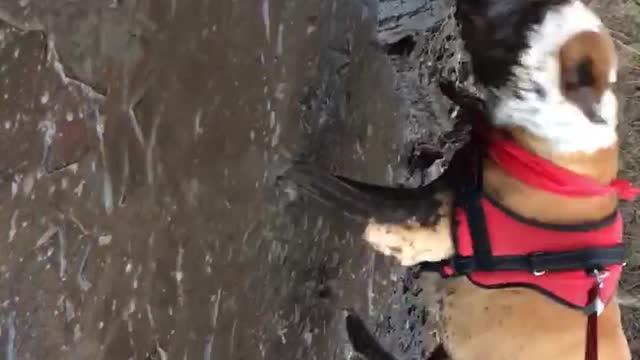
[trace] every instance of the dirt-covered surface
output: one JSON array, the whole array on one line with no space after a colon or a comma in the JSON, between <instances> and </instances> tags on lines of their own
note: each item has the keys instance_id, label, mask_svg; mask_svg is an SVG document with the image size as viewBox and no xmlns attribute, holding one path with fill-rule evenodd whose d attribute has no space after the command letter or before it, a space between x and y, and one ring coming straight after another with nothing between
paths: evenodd
<instances>
[{"instance_id":1,"label":"dirt-covered surface","mask_svg":"<svg viewBox=\"0 0 640 360\"><path fill-rule=\"evenodd\" d=\"M437 92L434 80L441 75L468 82L448 0L381 1L302 0L210 0L0 1L0 292L0 359L154 359L357 359L345 336L344 309L354 309L398 359L419 359L433 344L424 303L429 301L428 290L415 283L391 260L376 254L359 240L361 225L349 222L328 208L274 191L273 179L290 158L303 156L341 174L381 183L416 183L437 173L439 168L409 178L405 160L416 142L446 153L448 145L441 135L451 128L448 105ZM621 0L592 0L606 15L625 60L620 83L623 111L625 169L631 178L640 182L640 163L636 143L640 142L639 63L640 24L637 5ZM640 257L631 257L624 285L631 293L640 289ZM626 312L631 343L640 350L640 313ZM628 205L629 239L640 237L637 210Z\"/></svg>"},{"instance_id":2,"label":"dirt-covered surface","mask_svg":"<svg viewBox=\"0 0 640 360\"><path fill-rule=\"evenodd\" d=\"M640 184L640 3L636 0L592 0L590 5L601 15L611 32L617 47L620 59L620 70L618 80L618 92L621 105L620 111L621 117L620 132L622 139L622 176L629 177L635 184ZM626 222L626 243L629 249L628 260L621 286L623 290L621 297L626 306L623 307L625 324L625 328L635 359L640 359L640 207L637 202L630 204L625 204L623 208Z\"/></svg>"}]
</instances>

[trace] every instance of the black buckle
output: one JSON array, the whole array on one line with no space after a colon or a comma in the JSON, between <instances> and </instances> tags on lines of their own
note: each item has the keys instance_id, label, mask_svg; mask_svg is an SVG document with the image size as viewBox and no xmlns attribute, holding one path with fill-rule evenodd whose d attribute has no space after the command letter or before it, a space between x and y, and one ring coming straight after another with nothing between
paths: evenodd
<instances>
[{"instance_id":1,"label":"black buckle","mask_svg":"<svg viewBox=\"0 0 640 360\"><path fill-rule=\"evenodd\" d=\"M540 276L545 274L547 270L542 268L541 269L540 263L538 259L547 255L547 253L543 252L533 252L535 253L531 253L528 257L529 261L530 272L536 276Z\"/></svg>"},{"instance_id":2,"label":"black buckle","mask_svg":"<svg viewBox=\"0 0 640 360\"><path fill-rule=\"evenodd\" d=\"M467 275L471 273L475 270L475 261L473 257L454 256L450 259L450 263L449 263L453 273L452 276Z\"/></svg>"}]
</instances>

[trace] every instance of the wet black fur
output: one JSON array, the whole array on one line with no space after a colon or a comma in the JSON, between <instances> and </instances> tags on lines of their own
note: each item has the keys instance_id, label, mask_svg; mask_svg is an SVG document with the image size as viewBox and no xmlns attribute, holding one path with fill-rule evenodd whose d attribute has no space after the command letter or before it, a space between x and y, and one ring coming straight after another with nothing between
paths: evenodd
<instances>
[{"instance_id":1,"label":"wet black fur","mask_svg":"<svg viewBox=\"0 0 640 360\"><path fill-rule=\"evenodd\" d=\"M460 26L460 33L471 59L472 69L477 82L489 88L499 88L505 85L513 74L514 66L518 64L518 57L527 46L527 33L536 25L541 23L545 14L553 7L568 3L570 0L457 0L456 18Z\"/></svg>"},{"instance_id":2,"label":"wet black fur","mask_svg":"<svg viewBox=\"0 0 640 360\"><path fill-rule=\"evenodd\" d=\"M291 181L306 194L337 209L348 216L365 222L374 219L378 222L399 224L414 220L425 226L435 224L438 220L438 213L441 203L434 196L438 191L443 189L445 184L442 180L438 180L424 187L414 188L389 187L361 182L341 176L331 174L311 164L304 162L296 162L282 174L281 180Z\"/></svg>"},{"instance_id":3,"label":"wet black fur","mask_svg":"<svg viewBox=\"0 0 640 360\"><path fill-rule=\"evenodd\" d=\"M470 141L454 154L449 166L441 176L429 184L415 188L408 188L370 184L330 173L308 162L296 161L277 178L279 183L286 181L292 183L305 194L341 211L346 215L365 222L373 219L380 223L395 224L403 224L410 220L416 221L424 226L435 225L439 220L439 211L442 206L442 201L436 198L436 194L446 190L459 191L466 187L474 186L473 180L477 177L479 148L476 142ZM441 91L460 107L453 132L464 132L464 127L476 121L485 121L484 104L482 100L462 91L449 82L442 82Z\"/></svg>"}]
</instances>

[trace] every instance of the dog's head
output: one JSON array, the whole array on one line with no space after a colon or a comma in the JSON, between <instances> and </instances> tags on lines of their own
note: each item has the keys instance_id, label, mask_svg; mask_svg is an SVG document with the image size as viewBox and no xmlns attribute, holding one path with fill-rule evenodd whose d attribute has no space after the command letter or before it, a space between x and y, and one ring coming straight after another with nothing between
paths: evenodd
<instances>
[{"instance_id":1,"label":"dog's head","mask_svg":"<svg viewBox=\"0 0 640 360\"><path fill-rule=\"evenodd\" d=\"M588 7L578 0L458 0L456 16L461 28L461 35L471 59L474 74L479 84L485 88L488 109L496 125L519 126L548 141L554 150L560 152L593 151L616 143L617 101L611 89L616 79L617 59L611 37L599 19Z\"/></svg>"}]
</instances>

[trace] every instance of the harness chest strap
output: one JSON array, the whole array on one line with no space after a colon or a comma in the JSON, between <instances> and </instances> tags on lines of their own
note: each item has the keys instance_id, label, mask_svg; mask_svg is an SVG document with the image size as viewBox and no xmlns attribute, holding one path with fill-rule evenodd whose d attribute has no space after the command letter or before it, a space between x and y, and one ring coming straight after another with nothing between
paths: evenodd
<instances>
[{"instance_id":1,"label":"harness chest strap","mask_svg":"<svg viewBox=\"0 0 640 360\"><path fill-rule=\"evenodd\" d=\"M478 286L486 288L523 287L534 289L564 305L585 312L591 304L588 294L594 283L594 278L587 271L600 270L605 276L600 295L605 303L613 296L622 268L624 249L622 242L622 219L617 212L599 222L574 226L560 226L537 223L514 215L480 192L466 194L455 209L455 219L452 230L456 253L452 258L441 262L420 264L420 271L438 271L443 277L464 276Z\"/></svg>"}]
</instances>

